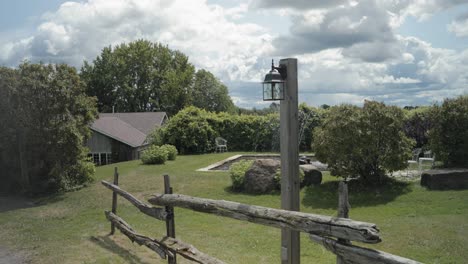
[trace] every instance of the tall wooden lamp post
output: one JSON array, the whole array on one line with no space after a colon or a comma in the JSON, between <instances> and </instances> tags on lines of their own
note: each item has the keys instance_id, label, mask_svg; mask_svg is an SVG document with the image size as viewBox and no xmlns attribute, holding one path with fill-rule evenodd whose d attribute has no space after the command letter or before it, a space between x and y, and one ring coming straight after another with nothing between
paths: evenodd
<instances>
[{"instance_id":1,"label":"tall wooden lamp post","mask_svg":"<svg viewBox=\"0 0 468 264\"><path fill-rule=\"evenodd\" d=\"M278 67L275 67L273 61L271 70L265 77L263 84L263 100L266 101L280 100L280 138L281 160L281 208L286 210L299 211L300 207L299 190L300 192L299 165L298 132L298 88L297 65L297 59L293 58L281 59ZM300 263L300 239L299 232L284 228L281 230L281 256L282 264L296 264Z\"/></svg>"}]
</instances>

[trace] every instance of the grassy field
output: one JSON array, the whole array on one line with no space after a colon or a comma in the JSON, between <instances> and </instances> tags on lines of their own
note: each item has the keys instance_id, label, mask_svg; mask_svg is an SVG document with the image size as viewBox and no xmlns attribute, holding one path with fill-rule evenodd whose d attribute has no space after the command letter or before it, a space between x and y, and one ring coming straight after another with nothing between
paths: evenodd
<instances>
[{"instance_id":1,"label":"grassy field","mask_svg":"<svg viewBox=\"0 0 468 264\"><path fill-rule=\"evenodd\" d=\"M195 170L238 153L224 153L192 156L179 156L177 160L163 165L146 166L137 161L121 163L97 168L97 181L84 189L36 201L32 204L19 203L9 206L3 206L0 212L0 245L28 256L32 263L168 263L157 258L151 251L132 243L118 231L115 236L108 236L110 225L103 212L110 209L112 193L98 182L103 179L112 180L113 166L118 166L120 173L120 186L143 200L149 198L151 193L163 191L163 174L170 174L174 192L189 195L214 199L221 199L278 208L280 204L279 194L253 196L233 193L229 191L230 181L227 172L196 172ZM427 263L465 263L468 258L468 191L429 191L414 183L394 183L388 188L369 191L356 186L350 186L351 219L375 223L381 231L383 242L371 247ZM176 233L178 238L194 245L202 251L230 263L280 263L280 230L230 219L213 216L176 208ZM326 175L321 186L305 188L301 192L301 210L331 216L336 215L337 194L337 183L335 178ZM119 199L118 214L140 233L160 238L165 232L165 224L140 213L126 201ZM309 240L305 234L301 236L301 263L335 263L335 256ZM15 199L5 199L4 202L12 203Z\"/></svg>"}]
</instances>

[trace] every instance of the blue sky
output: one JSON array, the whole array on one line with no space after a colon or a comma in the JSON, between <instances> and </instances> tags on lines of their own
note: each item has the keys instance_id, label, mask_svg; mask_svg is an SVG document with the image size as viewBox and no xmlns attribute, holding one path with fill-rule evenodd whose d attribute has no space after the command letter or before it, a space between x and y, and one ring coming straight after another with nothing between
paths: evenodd
<instances>
[{"instance_id":1,"label":"blue sky","mask_svg":"<svg viewBox=\"0 0 468 264\"><path fill-rule=\"evenodd\" d=\"M361 104L367 99L382 101L395 105L426 105L446 98L468 93L468 0L362 0L301 0L291 1L269 0L91 0L72 1L51 0L0 1L0 65L14 67L25 59L35 62L67 63L80 68L84 60L92 61L104 47L143 38L164 43L187 54L194 65L212 72L229 87L231 96L237 105L244 107L263 107L268 104L261 100L261 82L272 58L297 57L299 62L299 101L312 105L348 103Z\"/></svg>"}]
</instances>

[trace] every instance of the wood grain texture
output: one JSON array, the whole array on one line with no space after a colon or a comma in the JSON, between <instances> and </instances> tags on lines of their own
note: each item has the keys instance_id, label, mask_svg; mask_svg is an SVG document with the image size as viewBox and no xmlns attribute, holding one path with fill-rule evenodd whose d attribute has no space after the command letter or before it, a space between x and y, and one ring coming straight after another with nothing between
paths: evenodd
<instances>
[{"instance_id":1,"label":"wood grain texture","mask_svg":"<svg viewBox=\"0 0 468 264\"><path fill-rule=\"evenodd\" d=\"M172 206L190 209L201 212L214 214L222 216L264 225L280 228L287 228L298 231L325 236L329 236L367 243L376 243L381 242L378 229L375 224L357 221L349 219L332 217L306 213L256 206L221 200L215 200L200 198L177 194L156 194L148 200L151 204L162 206Z\"/></svg>"},{"instance_id":2,"label":"wood grain texture","mask_svg":"<svg viewBox=\"0 0 468 264\"><path fill-rule=\"evenodd\" d=\"M144 245L156 252L163 258L177 254L196 263L215 264L223 264L223 262L206 254L201 252L193 246L177 239L166 236L159 240L150 238L139 234L134 231L131 226L122 219L111 212L106 211L105 214L107 219L113 223L116 227L118 229L131 240L138 243L140 245Z\"/></svg>"},{"instance_id":3,"label":"wood grain texture","mask_svg":"<svg viewBox=\"0 0 468 264\"><path fill-rule=\"evenodd\" d=\"M281 208L285 210L300 211L300 197L299 160L299 141L298 136L299 132L298 115L298 84L297 59L294 58L280 59L280 67L286 67L287 73L285 92L285 100L280 101L280 139L281 161ZM281 232L282 264L298 264L300 261L300 236L298 231L284 227Z\"/></svg>"},{"instance_id":4,"label":"wood grain texture","mask_svg":"<svg viewBox=\"0 0 468 264\"><path fill-rule=\"evenodd\" d=\"M338 191L339 195L338 210L338 217L345 218L349 218L349 211L351 207L350 206L348 199L348 186L346 182L341 181L339 184ZM342 256L338 255L337 254L337 259L336 263L339 264L344 264L346 263L345 258L344 260ZM351 245L351 242L348 240L339 238L338 242L345 245Z\"/></svg>"},{"instance_id":5,"label":"wood grain texture","mask_svg":"<svg viewBox=\"0 0 468 264\"><path fill-rule=\"evenodd\" d=\"M376 250L364 248L356 246L342 244L333 239L323 237L311 234L310 237L311 240L323 246L328 250L341 257L344 263L374 264L378 263L387 264L420 264L422 263L413 260L394 255L384 252Z\"/></svg>"},{"instance_id":6,"label":"wood grain texture","mask_svg":"<svg viewBox=\"0 0 468 264\"><path fill-rule=\"evenodd\" d=\"M161 258L165 259L167 254L172 254L171 252L167 252L162 246L160 242L139 234L134 231L132 227L121 218L111 212L107 211L105 213L107 219L118 229L132 241L138 243L139 245L143 245L149 248L157 253Z\"/></svg>"},{"instance_id":7,"label":"wood grain texture","mask_svg":"<svg viewBox=\"0 0 468 264\"><path fill-rule=\"evenodd\" d=\"M140 210L143 213L147 215L155 218L159 220L166 220L166 218L167 214L163 208L158 208L151 206L148 205L140 201L132 195L129 193L121 189L119 186L115 185L103 180L103 181L100 182L106 187L113 191L114 193L118 194L127 200Z\"/></svg>"},{"instance_id":8,"label":"wood grain texture","mask_svg":"<svg viewBox=\"0 0 468 264\"><path fill-rule=\"evenodd\" d=\"M111 209L114 214L118 213L117 212L117 193L114 191L113 190L112 197L112 209ZM118 169L116 166L114 169L114 179L113 184L116 186L118 186L118 180L119 178ZM110 234L113 235L115 232L115 228L113 222L111 225L111 230Z\"/></svg>"}]
</instances>

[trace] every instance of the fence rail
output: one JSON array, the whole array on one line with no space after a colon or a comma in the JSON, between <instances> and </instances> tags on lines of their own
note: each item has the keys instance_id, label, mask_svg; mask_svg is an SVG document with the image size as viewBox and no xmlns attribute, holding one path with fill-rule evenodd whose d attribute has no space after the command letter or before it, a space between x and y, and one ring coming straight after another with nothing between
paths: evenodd
<instances>
[{"instance_id":1,"label":"fence rail","mask_svg":"<svg viewBox=\"0 0 468 264\"><path fill-rule=\"evenodd\" d=\"M129 193L123 190L118 186L114 184L112 184L106 181L102 181L101 183L106 187L127 200L140 210L143 213L149 216L156 218L156 219L165 221L167 217L167 214L165 210L166 209L153 207L148 205L143 202L139 201L139 200Z\"/></svg>"},{"instance_id":2,"label":"fence rail","mask_svg":"<svg viewBox=\"0 0 468 264\"><path fill-rule=\"evenodd\" d=\"M340 257L340 261L345 261L342 263L352 263L373 264L377 263L396 264L416 264L421 263L410 259L409 259L394 255L381 251L350 245L340 243L333 239L322 237L312 234L309 236L312 242L313 241L320 244L333 253Z\"/></svg>"},{"instance_id":3,"label":"fence rail","mask_svg":"<svg viewBox=\"0 0 468 264\"><path fill-rule=\"evenodd\" d=\"M300 212L269 208L260 206L250 205L227 201L206 199L177 194L156 194L148 200L151 204L163 206L170 206L186 208L201 212L223 216L278 228L287 228L298 231L315 234L329 236L367 243L377 243L381 241L378 230L375 224L356 221L350 219L325 216Z\"/></svg>"},{"instance_id":4,"label":"fence rail","mask_svg":"<svg viewBox=\"0 0 468 264\"><path fill-rule=\"evenodd\" d=\"M367 243L377 243L381 242L379 231L375 224L347 219L349 209L347 184L341 182L339 186L339 202L338 217L332 217L307 213L290 211L221 200L216 200L194 197L178 194L172 194L168 175L164 175L164 194L155 194L148 200L151 205L164 206L164 208L154 207L140 201L129 193L121 189L118 185L118 173L116 167L114 175L114 184L102 180L104 186L113 191L112 212L105 211L106 218L112 223L111 235L116 227L131 240L147 247L154 251L163 259L167 259L169 264L175 264L177 254L196 263L219 264L224 262L199 251L193 246L175 238L174 207L185 208L200 212L218 215L278 228L285 228L308 233L312 241L318 243L333 253L337 255L337 263L366 263L407 264L415 264L419 262L384 252L351 245L351 241L357 241ZM167 234L161 239L155 239L136 233L131 226L116 214L117 208L117 194L126 199L143 213L159 220L166 221Z\"/></svg>"},{"instance_id":5,"label":"fence rail","mask_svg":"<svg viewBox=\"0 0 468 264\"><path fill-rule=\"evenodd\" d=\"M175 238L165 236L161 239L153 239L139 234L134 231L131 226L122 219L111 212L106 212L106 218L110 221L124 234L133 242L136 242L140 245L144 245L157 253L161 258L165 259L167 254L168 257L173 257L178 254L185 258L193 261L197 263L216 264L223 264L223 262L206 254L201 252L193 246Z\"/></svg>"}]
</instances>

